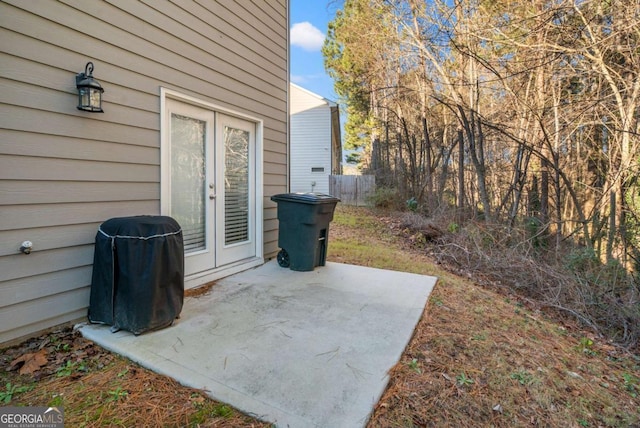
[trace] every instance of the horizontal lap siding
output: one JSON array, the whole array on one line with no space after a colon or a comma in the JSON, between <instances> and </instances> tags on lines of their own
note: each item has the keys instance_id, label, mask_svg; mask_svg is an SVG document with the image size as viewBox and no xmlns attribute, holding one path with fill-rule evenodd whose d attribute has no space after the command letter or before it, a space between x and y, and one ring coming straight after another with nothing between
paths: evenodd
<instances>
[{"instance_id":1,"label":"horizontal lap siding","mask_svg":"<svg viewBox=\"0 0 640 428\"><path fill-rule=\"evenodd\" d=\"M36 2L9 0L0 4L0 343L86 315L96 229L101 222L111 217L146 214L157 215L160 211L160 90L161 86L264 120L264 256L271 257L277 250L277 219L270 195L286 191L287 79L287 1L258 1L206 0L182 1L133 0ZM76 110L75 74L83 70L87 60L95 63L94 76L104 87L104 114L89 114ZM17 250L23 240L32 240L34 252L26 257Z\"/></svg>"},{"instance_id":2,"label":"horizontal lap siding","mask_svg":"<svg viewBox=\"0 0 640 428\"><path fill-rule=\"evenodd\" d=\"M302 89L295 85L291 85L291 118L290 122L291 166L291 191L329 193L329 183L328 178L331 172L331 109L327 100L317 95ZM311 172L314 167L324 168L323 172Z\"/></svg>"}]
</instances>

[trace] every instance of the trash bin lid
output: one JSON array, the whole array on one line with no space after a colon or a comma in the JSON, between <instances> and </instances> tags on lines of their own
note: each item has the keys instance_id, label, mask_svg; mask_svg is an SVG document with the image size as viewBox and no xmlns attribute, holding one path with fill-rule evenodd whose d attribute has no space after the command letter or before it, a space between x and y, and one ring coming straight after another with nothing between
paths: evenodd
<instances>
[{"instance_id":1,"label":"trash bin lid","mask_svg":"<svg viewBox=\"0 0 640 428\"><path fill-rule=\"evenodd\" d=\"M340 199L333 196L321 193L311 192L307 193L299 192L291 193L273 195L271 198L272 201L277 202L281 201L294 202L310 204L321 204L336 203L340 201Z\"/></svg>"}]
</instances>

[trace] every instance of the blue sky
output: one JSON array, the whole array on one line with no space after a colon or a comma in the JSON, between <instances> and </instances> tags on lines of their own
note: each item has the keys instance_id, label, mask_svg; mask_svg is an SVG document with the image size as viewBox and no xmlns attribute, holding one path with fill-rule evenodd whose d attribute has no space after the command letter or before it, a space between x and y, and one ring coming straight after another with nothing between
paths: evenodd
<instances>
[{"instance_id":1,"label":"blue sky","mask_svg":"<svg viewBox=\"0 0 640 428\"><path fill-rule=\"evenodd\" d=\"M322 44L326 35L328 22L332 20L338 7L341 2L332 0L290 0L290 41L291 45L290 56L290 65L291 81L308 90L333 101L337 100L333 87L333 83L330 77L325 73L321 50Z\"/></svg>"}]
</instances>

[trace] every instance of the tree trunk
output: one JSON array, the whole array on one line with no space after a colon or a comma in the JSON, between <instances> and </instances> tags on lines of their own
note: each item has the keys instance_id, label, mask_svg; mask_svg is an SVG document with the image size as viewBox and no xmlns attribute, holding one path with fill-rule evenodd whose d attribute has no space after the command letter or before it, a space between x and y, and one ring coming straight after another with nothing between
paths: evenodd
<instances>
[{"instance_id":1,"label":"tree trunk","mask_svg":"<svg viewBox=\"0 0 640 428\"><path fill-rule=\"evenodd\" d=\"M465 188L464 183L464 140L462 131L458 131L458 138L459 152L458 161L459 165L458 174L458 199L457 203L458 215L458 223L462 222L463 215L465 206L464 201Z\"/></svg>"}]
</instances>

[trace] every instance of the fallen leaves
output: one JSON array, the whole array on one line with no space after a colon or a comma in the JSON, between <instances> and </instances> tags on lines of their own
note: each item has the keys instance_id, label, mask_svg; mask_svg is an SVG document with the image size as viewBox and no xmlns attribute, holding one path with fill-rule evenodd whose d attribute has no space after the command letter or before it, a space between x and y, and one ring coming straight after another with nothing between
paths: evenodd
<instances>
[{"instance_id":1,"label":"fallen leaves","mask_svg":"<svg viewBox=\"0 0 640 428\"><path fill-rule=\"evenodd\" d=\"M19 375L30 375L38 371L43 367L46 366L48 361L46 349L42 349L37 352L31 353L26 353L15 359L6 370L10 372L19 368Z\"/></svg>"}]
</instances>

